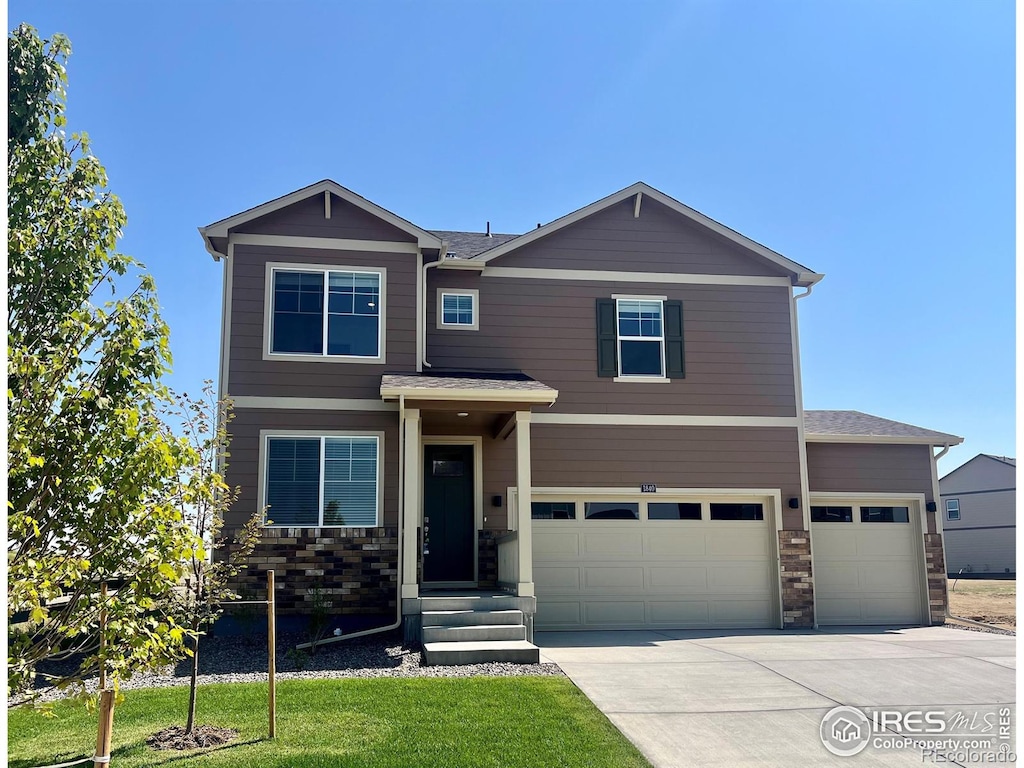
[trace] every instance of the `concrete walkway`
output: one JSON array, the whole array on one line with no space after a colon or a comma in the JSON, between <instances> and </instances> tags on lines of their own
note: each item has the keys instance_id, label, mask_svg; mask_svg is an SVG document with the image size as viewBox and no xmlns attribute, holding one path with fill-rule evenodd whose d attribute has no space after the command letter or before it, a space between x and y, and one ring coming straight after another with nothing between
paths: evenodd
<instances>
[{"instance_id":1,"label":"concrete walkway","mask_svg":"<svg viewBox=\"0 0 1024 768\"><path fill-rule=\"evenodd\" d=\"M814 631L779 630L538 632L534 641L541 647L541 661L554 661L657 768L717 766L732 768L761 767L926 765L919 750L880 750L871 745L855 757L837 757L826 751L818 738L822 715L840 704L860 707L939 708L947 712L995 711L999 705L1010 705L1015 727L1015 637L937 627L896 629L858 627ZM974 764L969 760L945 765Z\"/></svg>"}]
</instances>

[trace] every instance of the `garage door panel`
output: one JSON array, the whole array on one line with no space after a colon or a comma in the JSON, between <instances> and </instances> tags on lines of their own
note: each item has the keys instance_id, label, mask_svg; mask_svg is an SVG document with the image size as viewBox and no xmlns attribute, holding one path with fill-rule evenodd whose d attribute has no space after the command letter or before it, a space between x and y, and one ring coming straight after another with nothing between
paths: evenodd
<instances>
[{"instance_id":1,"label":"garage door panel","mask_svg":"<svg viewBox=\"0 0 1024 768\"><path fill-rule=\"evenodd\" d=\"M630 626L641 625L645 623L645 607L643 601L638 600L630 601L583 601L583 619L585 624L610 627L615 626Z\"/></svg>"},{"instance_id":2,"label":"garage door panel","mask_svg":"<svg viewBox=\"0 0 1024 768\"><path fill-rule=\"evenodd\" d=\"M726 557L731 558L766 557L768 553L768 545L765 526L761 525L748 527L740 521L735 529L721 529L708 532L708 553L716 558Z\"/></svg>"},{"instance_id":3,"label":"garage door panel","mask_svg":"<svg viewBox=\"0 0 1024 768\"><path fill-rule=\"evenodd\" d=\"M578 557L580 553L580 534L576 532L568 532L546 529L541 531L542 535L534 535L533 547L535 558L540 560L574 558Z\"/></svg>"},{"instance_id":4,"label":"garage door panel","mask_svg":"<svg viewBox=\"0 0 1024 768\"><path fill-rule=\"evenodd\" d=\"M816 601L817 620L819 624L856 624L861 622L861 612L860 599L856 597L847 598L819 596Z\"/></svg>"},{"instance_id":5,"label":"garage door panel","mask_svg":"<svg viewBox=\"0 0 1024 768\"><path fill-rule=\"evenodd\" d=\"M661 588L690 591L703 591L708 589L708 580L707 569L703 567L687 567L653 566L648 569L649 579L649 587L656 590Z\"/></svg>"},{"instance_id":6,"label":"garage door panel","mask_svg":"<svg viewBox=\"0 0 1024 768\"><path fill-rule=\"evenodd\" d=\"M643 556L643 537L641 531L624 531L620 529L606 533L584 532L582 536L582 547L581 554L585 557L591 556L631 558Z\"/></svg>"},{"instance_id":7,"label":"garage door panel","mask_svg":"<svg viewBox=\"0 0 1024 768\"><path fill-rule=\"evenodd\" d=\"M539 520L534 522L534 576L538 598L536 625L539 629L677 627L765 627L778 626L774 537L772 521L655 520L575 520L567 521Z\"/></svg>"},{"instance_id":8,"label":"garage door panel","mask_svg":"<svg viewBox=\"0 0 1024 768\"><path fill-rule=\"evenodd\" d=\"M918 613L916 605L916 595L906 594L901 596L885 597L875 596L861 599L861 610L867 621L878 624L901 623L908 623L908 618Z\"/></svg>"},{"instance_id":9,"label":"garage door panel","mask_svg":"<svg viewBox=\"0 0 1024 768\"><path fill-rule=\"evenodd\" d=\"M853 563L845 565L832 562L824 562L820 560L814 564L814 581L819 594L835 593L857 588L859 581L859 568L857 564ZM816 545L820 546L819 542L815 541Z\"/></svg>"},{"instance_id":10,"label":"garage door panel","mask_svg":"<svg viewBox=\"0 0 1024 768\"><path fill-rule=\"evenodd\" d=\"M844 524L836 524L824 523L814 525L813 538L813 546L815 550L826 549L830 554L830 559L856 559L858 555L858 544L857 539L850 527Z\"/></svg>"},{"instance_id":11,"label":"garage door panel","mask_svg":"<svg viewBox=\"0 0 1024 768\"><path fill-rule=\"evenodd\" d=\"M859 570L859 583L863 589L873 591L894 591L913 592L913 584L916 571L914 563L904 562L878 562L862 565Z\"/></svg>"},{"instance_id":12,"label":"garage door panel","mask_svg":"<svg viewBox=\"0 0 1024 768\"><path fill-rule=\"evenodd\" d=\"M630 592L644 589L644 570L642 566L622 567L584 566L584 587L587 590L623 591Z\"/></svg>"},{"instance_id":13,"label":"garage door panel","mask_svg":"<svg viewBox=\"0 0 1024 768\"><path fill-rule=\"evenodd\" d=\"M893 558L902 560L906 558L911 538L908 531L895 528L895 524L891 525L877 524L864 524L857 532L857 556L875 559ZM864 530L864 527L870 525L880 526L891 529L886 531Z\"/></svg>"},{"instance_id":14,"label":"garage door panel","mask_svg":"<svg viewBox=\"0 0 1024 768\"><path fill-rule=\"evenodd\" d=\"M547 566L534 566L534 577L538 593L547 592L579 592L581 583L581 567L576 565L566 565L562 566L551 565Z\"/></svg>"},{"instance_id":15,"label":"garage door panel","mask_svg":"<svg viewBox=\"0 0 1024 768\"><path fill-rule=\"evenodd\" d=\"M649 529L645 534L646 552L652 555L676 558L701 557L706 554L706 543L704 531L693 527L686 531L667 531L663 529L653 531Z\"/></svg>"}]
</instances>

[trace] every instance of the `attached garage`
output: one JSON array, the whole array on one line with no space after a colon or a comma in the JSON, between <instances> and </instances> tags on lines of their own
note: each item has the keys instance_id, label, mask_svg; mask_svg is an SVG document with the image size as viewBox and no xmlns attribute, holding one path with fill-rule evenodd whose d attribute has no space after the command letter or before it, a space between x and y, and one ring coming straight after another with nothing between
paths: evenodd
<instances>
[{"instance_id":1,"label":"attached garage","mask_svg":"<svg viewBox=\"0 0 1024 768\"><path fill-rule=\"evenodd\" d=\"M927 611L922 523L923 499L896 498L834 497L811 497L811 529L817 624L822 625L928 624Z\"/></svg>"},{"instance_id":2,"label":"attached garage","mask_svg":"<svg viewBox=\"0 0 1024 768\"><path fill-rule=\"evenodd\" d=\"M533 494L532 515L533 570L537 596L537 629L739 628L780 626L779 577L776 565L779 495L716 494L578 492L543 493L536 489Z\"/></svg>"}]
</instances>

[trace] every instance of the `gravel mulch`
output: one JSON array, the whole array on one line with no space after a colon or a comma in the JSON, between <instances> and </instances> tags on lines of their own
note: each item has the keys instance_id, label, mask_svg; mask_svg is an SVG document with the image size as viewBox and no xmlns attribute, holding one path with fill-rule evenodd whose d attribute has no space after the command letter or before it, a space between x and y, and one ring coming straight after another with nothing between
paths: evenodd
<instances>
[{"instance_id":1,"label":"gravel mulch","mask_svg":"<svg viewBox=\"0 0 1024 768\"><path fill-rule=\"evenodd\" d=\"M420 648L403 647L400 631L394 631L321 646L312 654L293 651L295 645L309 641L304 633L279 633L277 639L276 667L278 680L303 679L405 677L539 676L563 676L561 669L553 663L532 664L494 663L457 666L424 666ZM202 637L199 650L199 684L263 682L267 679L267 646L265 637ZM122 690L189 685L191 658L159 672L140 674L120 684ZM47 687L39 697L39 701L52 701L70 694ZM87 690L96 690L94 679L87 682Z\"/></svg>"},{"instance_id":2,"label":"gravel mulch","mask_svg":"<svg viewBox=\"0 0 1024 768\"><path fill-rule=\"evenodd\" d=\"M1016 636L1016 631L993 626L979 626L972 624L962 623L958 622L954 619L947 619L943 626L949 628L974 632L988 633L1001 635Z\"/></svg>"}]
</instances>

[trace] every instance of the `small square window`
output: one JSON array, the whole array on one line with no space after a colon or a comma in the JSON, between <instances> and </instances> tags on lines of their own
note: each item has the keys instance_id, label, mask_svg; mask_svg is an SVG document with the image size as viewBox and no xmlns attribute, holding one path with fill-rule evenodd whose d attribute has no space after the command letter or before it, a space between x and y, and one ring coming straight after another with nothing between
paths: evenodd
<instances>
[{"instance_id":1,"label":"small square window","mask_svg":"<svg viewBox=\"0 0 1024 768\"><path fill-rule=\"evenodd\" d=\"M946 509L947 519L951 521L959 521L961 518L961 513L958 499L947 499L945 503Z\"/></svg>"},{"instance_id":2,"label":"small square window","mask_svg":"<svg viewBox=\"0 0 1024 768\"><path fill-rule=\"evenodd\" d=\"M444 289L438 289L438 308L437 327L443 329L478 330L478 291L474 290L457 291Z\"/></svg>"}]
</instances>

